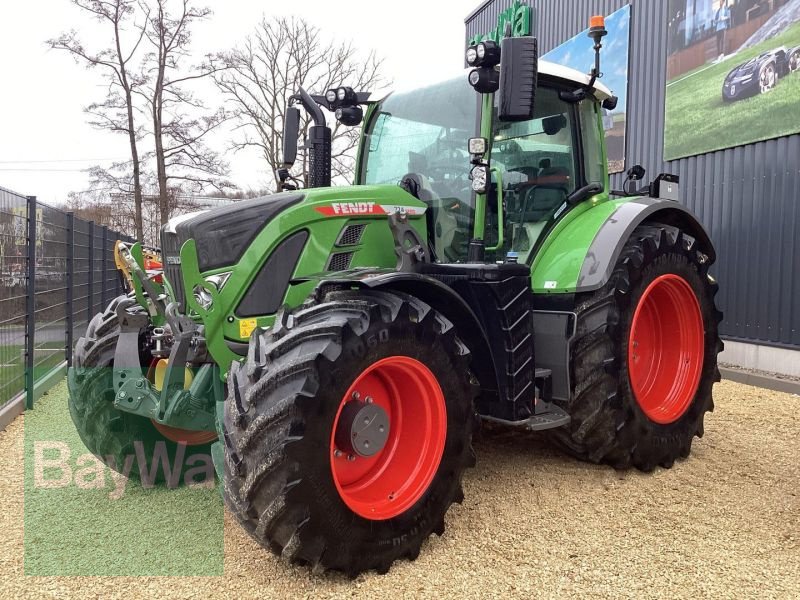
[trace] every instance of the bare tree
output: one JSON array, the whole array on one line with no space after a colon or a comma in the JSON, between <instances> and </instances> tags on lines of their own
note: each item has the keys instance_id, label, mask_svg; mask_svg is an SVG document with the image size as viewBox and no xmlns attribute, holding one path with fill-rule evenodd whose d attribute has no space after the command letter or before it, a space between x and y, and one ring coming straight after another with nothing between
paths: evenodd
<instances>
[{"instance_id":1,"label":"bare tree","mask_svg":"<svg viewBox=\"0 0 800 600\"><path fill-rule=\"evenodd\" d=\"M285 111L289 98L301 86L312 93L324 94L329 88L347 85L359 91L371 91L388 84L380 74L382 61L372 52L360 57L350 42L326 41L318 28L299 18L262 19L253 34L239 47L213 57L210 64L215 83L225 95L238 122L237 129L242 132L242 138L232 144L236 150L253 147L260 151L272 172L276 190L280 190L274 173L280 165L281 136ZM332 128L332 176L339 180L350 180L354 171L355 153L359 135L357 130L336 123ZM307 182L307 155L303 153L293 172ZM303 136L310 123L305 115L300 127Z\"/></svg>"},{"instance_id":2,"label":"bare tree","mask_svg":"<svg viewBox=\"0 0 800 600\"><path fill-rule=\"evenodd\" d=\"M190 60L191 32L192 25L209 17L211 12L208 8L192 6L191 0L178 0L179 9L173 15L169 10L169 0L153 0L153 8L142 31L152 48L146 59L148 79L146 90L139 92L146 102L151 119L155 150L154 155L162 224L167 221L172 210L170 203L176 194L170 192L176 187L198 192L208 188L219 190L235 187L227 180L228 164L204 142L228 117L224 109L209 113L204 104L183 85L214 75L215 69L206 65L187 69L183 66ZM143 12L149 10L144 0L140 0Z\"/></svg>"},{"instance_id":3,"label":"bare tree","mask_svg":"<svg viewBox=\"0 0 800 600\"><path fill-rule=\"evenodd\" d=\"M69 52L77 62L85 64L92 68L103 68L108 87L105 99L100 102L92 104L85 109L92 119L90 123L97 128L127 134L130 146L132 179L131 184L135 207L134 218L136 234L140 240L143 234L142 223L142 191L140 179L140 159L137 144L141 136L141 130L135 124L133 95L143 83L142 77L129 67L134 58L144 37L144 28L133 26L133 36L128 35L128 26L133 19L136 5L133 0L71 0L74 5L93 16L97 21L110 26L113 31L113 41L110 47L95 51L88 50L80 41L75 30L64 33L57 38L48 40L47 44L53 49Z\"/></svg>"}]
</instances>

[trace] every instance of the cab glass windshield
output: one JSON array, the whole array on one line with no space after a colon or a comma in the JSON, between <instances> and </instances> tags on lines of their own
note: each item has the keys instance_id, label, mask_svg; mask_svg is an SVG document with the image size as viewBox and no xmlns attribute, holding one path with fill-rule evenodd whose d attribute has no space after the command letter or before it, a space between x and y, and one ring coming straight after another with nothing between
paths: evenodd
<instances>
[{"instance_id":1,"label":"cab glass windshield","mask_svg":"<svg viewBox=\"0 0 800 600\"><path fill-rule=\"evenodd\" d=\"M368 125L362 159L360 184L398 184L406 175L414 174L420 183L418 197L429 205L429 222L432 226L432 240L437 259L443 262L458 262L466 257L474 212L469 174L468 140L476 131L478 101L465 75L455 79L405 94L394 94L384 100Z\"/></svg>"}]
</instances>

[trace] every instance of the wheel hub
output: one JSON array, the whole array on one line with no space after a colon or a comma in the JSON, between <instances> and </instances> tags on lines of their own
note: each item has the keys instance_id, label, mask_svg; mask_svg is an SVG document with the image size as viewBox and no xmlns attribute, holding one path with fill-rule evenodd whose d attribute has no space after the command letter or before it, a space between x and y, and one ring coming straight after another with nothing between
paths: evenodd
<instances>
[{"instance_id":1,"label":"wheel hub","mask_svg":"<svg viewBox=\"0 0 800 600\"><path fill-rule=\"evenodd\" d=\"M386 411L379 405L374 403L368 396L365 401L353 400L346 403L342 409L335 434L335 442L337 450L351 456L369 457L373 456L382 450L386 444L390 431L389 417ZM357 391L353 396L358 397Z\"/></svg>"}]
</instances>

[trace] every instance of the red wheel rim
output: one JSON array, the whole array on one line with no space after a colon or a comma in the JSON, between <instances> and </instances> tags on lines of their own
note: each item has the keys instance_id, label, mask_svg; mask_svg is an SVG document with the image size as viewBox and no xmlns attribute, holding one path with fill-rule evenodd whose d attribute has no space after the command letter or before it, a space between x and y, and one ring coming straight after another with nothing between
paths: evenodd
<instances>
[{"instance_id":1,"label":"red wheel rim","mask_svg":"<svg viewBox=\"0 0 800 600\"><path fill-rule=\"evenodd\" d=\"M699 302L692 288L686 280L674 273L657 277L645 290L634 313L630 333L628 349L628 366L630 382L638 404L649 419L660 424L668 424L676 421L686 412L694 397L699 384L704 358L704 326Z\"/></svg>"},{"instance_id":2,"label":"red wheel rim","mask_svg":"<svg viewBox=\"0 0 800 600\"><path fill-rule=\"evenodd\" d=\"M339 406L330 439L330 460L334 482L341 498L351 510L362 517L373 520L385 520L405 512L419 500L428 488L439 466L445 445L447 426L446 406L443 392L434 374L421 362L406 356L394 356L380 360L363 371L348 389ZM382 448L374 455L365 457L343 451L336 446L335 433L341 425L343 408L355 398L367 399L385 411L389 425L388 437Z\"/></svg>"}]
</instances>

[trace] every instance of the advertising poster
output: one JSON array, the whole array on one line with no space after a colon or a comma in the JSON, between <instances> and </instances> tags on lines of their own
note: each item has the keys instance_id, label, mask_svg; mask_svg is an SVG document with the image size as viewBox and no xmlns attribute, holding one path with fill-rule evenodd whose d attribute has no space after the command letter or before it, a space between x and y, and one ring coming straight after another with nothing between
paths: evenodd
<instances>
[{"instance_id":1,"label":"advertising poster","mask_svg":"<svg viewBox=\"0 0 800 600\"><path fill-rule=\"evenodd\" d=\"M800 132L800 0L669 0L668 46L664 159L672 160L792 134Z\"/></svg>"},{"instance_id":2,"label":"advertising poster","mask_svg":"<svg viewBox=\"0 0 800 600\"><path fill-rule=\"evenodd\" d=\"M608 36L604 38L601 57L602 83L612 90L619 98L619 102L615 110L610 113L604 110L604 121L606 125L606 143L608 156L609 172L614 173L623 171L625 167L625 143L630 35L630 6L626 6L605 18ZM588 74L594 65L594 43L588 36L586 30L541 57L545 60L566 66Z\"/></svg>"}]
</instances>

